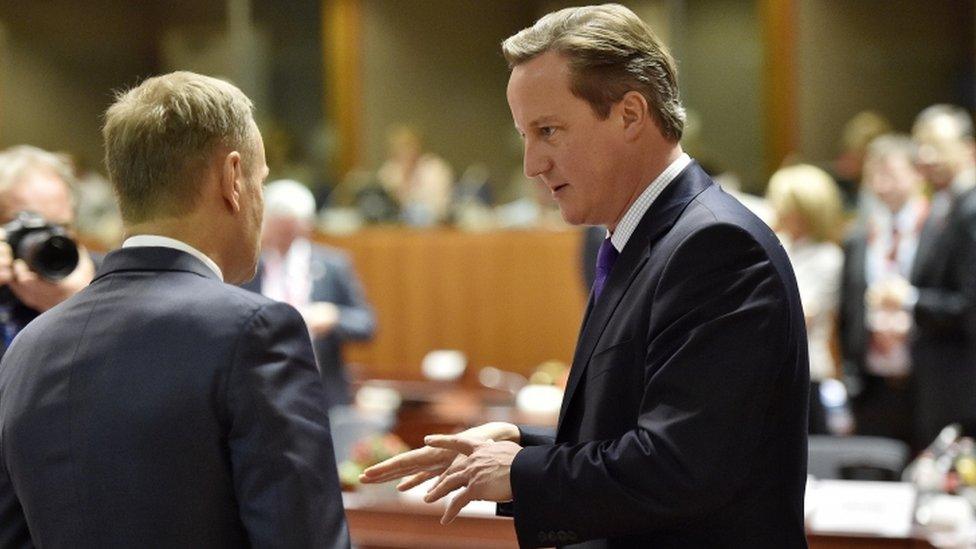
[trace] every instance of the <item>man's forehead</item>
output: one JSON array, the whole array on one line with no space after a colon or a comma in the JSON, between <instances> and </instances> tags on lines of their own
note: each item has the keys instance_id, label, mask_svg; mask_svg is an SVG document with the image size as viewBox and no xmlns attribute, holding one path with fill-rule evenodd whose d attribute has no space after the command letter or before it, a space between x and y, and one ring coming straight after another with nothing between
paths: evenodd
<instances>
[{"instance_id":1,"label":"man's forehead","mask_svg":"<svg viewBox=\"0 0 976 549\"><path fill-rule=\"evenodd\" d=\"M72 201L69 187L58 175L49 170L31 170L9 189L4 201L8 210L7 215L11 216L20 211L27 210L36 212L50 221L61 223L69 223L72 219Z\"/></svg>"},{"instance_id":2,"label":"man's forehead","mask_svg":"<svg viewBox=\"0 0 976 549\"><path fill-rule=\"evenodd\" d=\"M556 117L562 99L573 95L569 89L570 73L566 57L554 52L547 52L514 67L507 88L507 96L517 127L521 124L528 125L543 125L547 121Z\"/></svg>"}]
</instances>

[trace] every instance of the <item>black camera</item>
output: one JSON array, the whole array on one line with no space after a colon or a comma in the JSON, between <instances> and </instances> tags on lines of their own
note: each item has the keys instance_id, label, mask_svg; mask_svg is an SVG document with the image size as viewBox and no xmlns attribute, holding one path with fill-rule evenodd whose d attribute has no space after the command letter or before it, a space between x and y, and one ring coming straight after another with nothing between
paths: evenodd
<instances>
[{"instance_id":1,"label":"black camera","mask_svg":"<svg viewBox=\"0 0 976 549\"><path fill-rule=\"evenodd\" d=\"M58 225L52 224L36 213L24 211L18 213L17 217L2 227L6 234L6 241L12 249L14 258L24 260L30 269L42 277L51 281L59 281L75 271L79 261L79 254L77 245L64 228Z\"/></svg>"}]
</instances>

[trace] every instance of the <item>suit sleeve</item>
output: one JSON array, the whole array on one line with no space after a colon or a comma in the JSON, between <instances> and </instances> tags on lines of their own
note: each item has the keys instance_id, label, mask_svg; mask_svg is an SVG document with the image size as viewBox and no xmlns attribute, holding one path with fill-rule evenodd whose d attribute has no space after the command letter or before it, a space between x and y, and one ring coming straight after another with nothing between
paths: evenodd
<instances>
[{"instance_id":1,"label":"suit sleeve","mask_svg":"<svg viewBox=\"0 0 976 549\"><path fill-rule=\"evenodd\" d=\"M343 258L335 264L339 298L336 304L339 309L339 320L335 332L338 337L347 340L368 340L374 335L376 324L375 315L365 296L362 286L356 276L349 259Z\"/></svg>"},{"instance_id":2,"label":"suit sleeve","mask_svg":"<svg viewBox=\"0 0 976 549\"><path fill-rule=\"evenodd\" d=\"M618 536L682 526L732 501L744 487L744 471L749 470L773 410L774 388L780 376L803 376L788 350L795 342L790 310L784 282L763 249L746 233L737 227L721 225L705 228L684 239L668 260L652 302L644 363L620 366L643 368L643 394L634 427L618 439L526 447L516 455L511 473L516 531L523 546L545 545L541 532L566 531L573 541ZM795 406L803 406L804 392Z\"/></svg>"},{"instance_id":3,"label":"suit sleeve","mask_svg":"<svg viewBox=\"0 0 976 549\"><path fill-rule=\"evenodd\" d=\"M957 284L952 288L936 287L919 287L918 299L914 308L915 322L933 332L943 332L948 338L958 334L960 329L968 329L969 338L976 338L976 200L969 200L966 214L955 227L950 226L947 230L957 230L961 242L952 259L952 278Z\"/></svg>"},{"instance_id":4,"label":"suit sleeve","mask_svg":"<svg viewBox=\"0 0 976 549\"><path fill-rule=\"evenodd\" d=\"M305 326L298 312L286 304L270 303L258 310L248 322L240 337L227 392L227 400L231 422L229 437L230 454L241 517L253 547L349 547L349 541L328 420L322 405L324 397Z\"/></svg>"}]
</instances>

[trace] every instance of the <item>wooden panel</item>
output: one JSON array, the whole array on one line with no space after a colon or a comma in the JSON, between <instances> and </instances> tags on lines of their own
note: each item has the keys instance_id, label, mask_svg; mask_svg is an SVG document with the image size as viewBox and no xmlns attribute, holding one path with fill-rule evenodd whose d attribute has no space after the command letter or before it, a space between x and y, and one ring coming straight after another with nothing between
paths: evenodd
<instances>
[{"instance_id":1,"label":"wooden panel","mask_svg":"<svg viewBox=\"0 0 976 549\"><path fill-rule=\"evenodd\" d=\"M326 112L335 125L338 139L336 156L337 174L341 176L359 164L361 151L361 114L360 109L362 93L362 8L359 0L322 0L323 56L326 78Z\"/></svg>"},{"instance_id":2,"label":"wooden panel","mask_svg":"<svg viewBox=\"0 0 976 549\"><path fill-rule=\"evenodd\" d=\"M767 175L775 171L788 156L797 152L798 138L796 46L797 29L795 0L760 0L758 4L764 51L764 60L762 86L763 91L765 143L765 160Z\"/></svg>"},{"instance_id":3,"label":"wooden panel","mask_svg":"<svg viewBox=\"0 0 976 549\"><path fill-rule=\"evenodd\" d=\"M426 352L442 348L463 350L471 362L466 377L485 365L526 373L545 360L555 359L570 363L586 299L580 269L581 234L577 230L500 232L475 234L448 229L416 230L401 228L371 228L346 237L320 236L321 241L349 252L369 298L377 312L379 327L377 337L370 343L349 345L346 359L363 365L368 378L420 379L420 363Z\"/></svg>"}]
</instances>

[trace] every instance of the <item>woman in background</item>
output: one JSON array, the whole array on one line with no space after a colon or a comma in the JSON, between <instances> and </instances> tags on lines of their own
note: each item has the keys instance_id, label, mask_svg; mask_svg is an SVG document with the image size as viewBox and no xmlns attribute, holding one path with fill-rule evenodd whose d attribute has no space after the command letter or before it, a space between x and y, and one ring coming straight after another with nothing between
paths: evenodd
<instances>
[{"instance_id":1,"label":"woman in background","mask_svg":"<svg viewBox=\"0 0 976 549\"><path fill-rule=\"evenodd\" d=\"M817 434L840 431L848 433L852 425L832 425L828 428L826 415L820 394L820 386L824 380L838 378L838 371L832 339L835 332L843 257L839 241L843 209L841 195L835 182L826 172L813 166L801 164L780 169L771 177L767 190L767 199L776 216L775 226L794 267L807 326L811 383L810 406L810 433Z\"/></svg>"}]
</instances>

